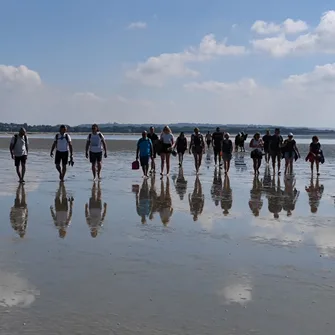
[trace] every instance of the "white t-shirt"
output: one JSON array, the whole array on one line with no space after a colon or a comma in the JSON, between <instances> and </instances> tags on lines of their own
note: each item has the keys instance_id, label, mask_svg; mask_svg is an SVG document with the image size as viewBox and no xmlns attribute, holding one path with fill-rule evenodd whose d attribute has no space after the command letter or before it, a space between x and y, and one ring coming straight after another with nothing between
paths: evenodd
<instances>
[{"instance_id":1,"label":"white t-shirt","mask_svg":"<svg viewBox=\"0 0 335 335\"><path fill-rule=\"evenodd\" d=\"M90 142L90 151L94 153L98 153L102 152L102 142L104 139L104 137L102 133L98 132L97 134L90 133L92 134L88 135L87 140L88 141Z\"/></svg>"},{"instance_id":2,"label":"white t-shirt","mask_svg":"<svg viewBox=\"0 0 335 335\"><path fill-rule=\"evenodd\" d=\"M68 151L68 142L69 144L71 142L71 138L69 134L67 133L62 134L58 133L55 137L55 141L57 142L56 149L57 151L64 152Z\"/></svg>"},{"instance_id":3,"label":"white t-shirt","mask_svg":"<svg viewBox=\"0 0 335 335\"><path fill-rule=\"evenodd\" d=\"M29 144L28 139L26 136L27 142L26 144L25 138L24 136L22 137L18 135L14 135L16 136L13 136L11 141L11 145L14 145L15 141L16 140L16 143L13 149L14 156L19 157L24 156L28 154L27 149L27 145ZM17 141L16 139L17 138Z\"/></svg>"},{"instance_id":4,"label":"white t-shirt","mask_svg":"<svg viewBox=\"0 0 335 335\"><path fill-rule=\"evenodd\" d=\"M164 144L172 144L173 140L174 142L174 138L173 134L169 133L162 133L161 136L161 140L162 140Z\"/></svg>"}]
</instances>

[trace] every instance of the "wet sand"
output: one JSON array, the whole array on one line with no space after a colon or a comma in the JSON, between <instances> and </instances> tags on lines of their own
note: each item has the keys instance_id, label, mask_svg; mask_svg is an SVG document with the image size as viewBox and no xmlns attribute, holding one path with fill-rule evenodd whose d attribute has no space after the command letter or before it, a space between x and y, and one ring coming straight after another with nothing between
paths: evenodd
<instances>
[{"instance_id":1,"label":"wet sand","mask_svg":"<svg viewBox=\"0 0 335 335\"><path fill-rule=\"evenodd\" d=\"M43 150L45 141L37 140L34 146L41 149L30 154L25 189L19 188L7 150L0 150L0 177L2 181L0 209L2 214L0 241L0 334L128 334L201 335L256 334L291 335L333 334L333 320L335 245L334 198L335 194L334 145L323 146L327 161L321 168L321 178L311 180L308 164L303 160L298 161L294 178L274 177L262 166L260 178L253 177L249 154L235 154L228 179L214 169L211 152L209 161L205 159L199 178L195 176L191 157L186 155L183 173L177 167L175 158L170 178L142 180L140 172L129 170L135 154L130 152L135 142L109 144L109 148L114 148L105 162L102 182L94 184L91 179L90 168L82 153L76 154L74 167L70 169L64 187L60 186L48 150ZM301 149L303 158L308 146L302 145Z\"/></svg>"}]
</instances>

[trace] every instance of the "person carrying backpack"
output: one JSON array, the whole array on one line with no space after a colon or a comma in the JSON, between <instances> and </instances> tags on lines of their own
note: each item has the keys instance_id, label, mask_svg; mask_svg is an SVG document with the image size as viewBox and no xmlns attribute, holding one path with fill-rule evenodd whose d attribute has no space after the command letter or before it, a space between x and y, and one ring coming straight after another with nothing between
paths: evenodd
<instances>
[{"instance_id":1,"label":"person carrying backpack","mask_svg":"<svg viewBox=\"0 0 335 335\"><path fill-rule=\"evenodd\" d=\"M70 135L66 132L67 130L66 125L60 125L59 133L55 135L54 141L51 149L50 156L53 157L53 153L56 148L55 163L56 168L59 173L59 178L62 183L64 180L67 169L67 165L69 160L69 153L70 155L70 163L73 163L73 149Z\"/></svg>"},{"instance_id":2,"label":"person carrying backpack","mask_svg":"<svg viewBox=\"0 0 335 335\"><path fill-rule=\"evenodd\" d=\"M199 128L194 128L194 132L191 136L191 140L189 150L190 155L192 151L192 154L193 152L196 174L200 173L199 172L199 169L201 165L202 161L202 157L205 152L205 144L203 136L200 132Z\"/></svg>"},{"instance_id":3,"label":"person carrying backpack","mask_svg":"<svg viewBox=\"0 0 335 335\"><path fill-rule=\"evenodd\" d=\"M102 159L102 147L104 151L104 158L107 158L107 147L105 139L103 135L99 130L98 124L92 124L92 132L88 136L86 144L86 158L89 159L92 166L93 179L95 180L97 175L99 180L101 179Z\"/></svg>"},{"instance_id":4,"label":"person carrying backpack","mask_svg":"<svg viewBox=\"0 0 335 335\"><path fill-rule=\"evenodd\" d=\"M19 183L25 183L24 178L26 171L26 164L28 153L28 139L26 135L26 131L25 128L20 128L19 133L14 135L11 140L9 149L10 151L11 156L15 163L16 171L19 178ZM21 169L20 171L20 167L21 165Z\"/></svg>"}]
</instances>

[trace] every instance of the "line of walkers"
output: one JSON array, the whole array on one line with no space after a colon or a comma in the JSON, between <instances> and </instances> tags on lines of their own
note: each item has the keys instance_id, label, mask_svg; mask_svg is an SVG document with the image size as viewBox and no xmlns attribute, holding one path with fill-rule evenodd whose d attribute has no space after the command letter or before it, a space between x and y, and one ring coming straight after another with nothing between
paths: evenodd
<instances>
[{"instance_id":1,"label":"line of walkers","mask_svg":"<svg viewBox=\"0 0 335 335\"><path fill-rule=\"evenodd\" d=\"M169 126L165 126L159 137L155 132L155 128L151 126L148 134L145 130L137 143L136 160L140 160L145 178L156 171L155 158L159 155L161 159L161 173L163 177L165 167L167 176L170 171L170 156L178 156L180 168L182 166L184 155L186 151L193 154L196 173L198 174L206 147L213 147L215 165L223 166L225 174L229 172L233 149L233 144L230 138L230 134L217 128L213 134L208 133L205 138L200 132L199 128L195 128L188 146L187 138L183 132L175 139ZM259 173L263 155L268 165L271 157L274 173L277 165L278 173L280 175L281 159L285 158L285 174L293 171L293 162L301 157L292 132L284 142L278 127L272 136L268 130L262 139L260 133L256 133L250 141L251 154L255 174ZM64 181L68 165L74 166L72 141L65 125L61 125L59 131L55 136L49 156L54 157L55 166L58 172L60 181ZM85 150L86 158L91 162L93 178L101 179L102 157L107 158L107 146L104 136L100 131L97 124L93 124L91 133L87 137ZM21 128L19 132L12 137L9 148L11 156L15 163L16 171L20 182L24 184L29 143L25 128ZM324 156L317 136L313 136L306 159L311 163L311 172L315 167L319 176L319 165L324 162ZM247 134L243 134L245 139Z\"/></svg>"}]
</instances>

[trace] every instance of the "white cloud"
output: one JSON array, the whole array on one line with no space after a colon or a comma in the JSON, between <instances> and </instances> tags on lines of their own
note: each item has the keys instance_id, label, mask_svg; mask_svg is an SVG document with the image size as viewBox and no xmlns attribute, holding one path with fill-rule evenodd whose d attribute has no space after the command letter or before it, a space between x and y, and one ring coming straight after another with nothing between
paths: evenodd
<instances>
[{"instance_id":1,"label":"white cloud","mask_svg":"<svg viewBox=\"0 0 335 335\"><path fill-rule=\"evenodd\" d=\"M292 32L302 32L305 24L303 21L298 21L286 20L286 28L279 31L277 36L253 40L250 42L255 50L268 53L276 57L283 57L291 54L314 53L328 53L335 54L335 11L329 11L323 14L317 27L313 30L304 34L300 35L293 39L288 39L285 34Z\"/></svg>"},{"instance_id":2,"label":"white cloud","mask_svg":"<svg viewBox=\"0 0 335 335\"><path fill-rule=\"evenodd\" d=\"M227 45L225 40L218 43L213 34L207 34L201 41L198 47L192 47L187 50L177 53L164 53L158 56L148 58L144 63L139 63L135 69L127 72L127 78L138 81L145 85L160 87L164 85L165 81L169 78L196 77L199 73L195 70L191 69L187 66L188 63L205 61L211 59L216 56L234 56L244 54L246 51L245 47L241 46Z\"/></svg>"},{"instance_id":3,"label":"white cloud","mask_svg":"<svg viewBox=\"0 0 335 335\"><path fill-rule=\"evenodd\" d=\"M256 22L252 25L251 30L261 35L270 35L278 33L293 34L295 34L303 32L307 30L308 30L308 26L306 22L299 20L296 21L289 18L282 22L284 23L278 24L271 22L267 22L260 20L254 21Z\"/></svg>"},{"instance_id":4,"label":"white cloud","mask_svg":"<svg viewBox=\"0 0 335 335\"><path fill-rule=\"evenodd\" d=\"M140 21L136 22L133 22L129 24L127 28L131 30L138 29L146 29L147 27L147 23L145 22Z\"/></svg>"},{"instance_id":5,"label":"white cloud","mask_svg":"<svg viewBox=\"0 0 335 335\"><path fill-rule=\"evenodd\" d=\"M235 91L239 90L240 91L249 92L254 89L258 87L254 79L249 78L247 79L243 79L237 82L229 83L213 81L199 82L201 83L195 82L189 83L184 85L184 89L185 88L192 91L199 90L206 90L204 91L219 93Z\"/></svg>"},{"instance_id":6,"label":"white cloud","mask_svg":"<svg viewBox=\"0 0 335 335\"><path fill-rule=\"evenodd\" d=\"M21 65L17 67L12 66L0 65L0 85L3 89L6 88L11 88L15 86L26 87L37 86L41 85L41 79L38 73L34 71L29 69L25 65Z\"/></svg>"},{"instance_id":7,"label":"white cloud","mask_svg":"<svg viewBox=\"0 0 335 335\"><path fill-rule=\"evenodd\" d=\"M293 85L300 87L318 89L324 90L329 89L335 90L335 63L328 64L321 66L316 66L312 72L300 74L301 75L291 75L284 81L286 84Z\"/></svg>"}]
</instances>

